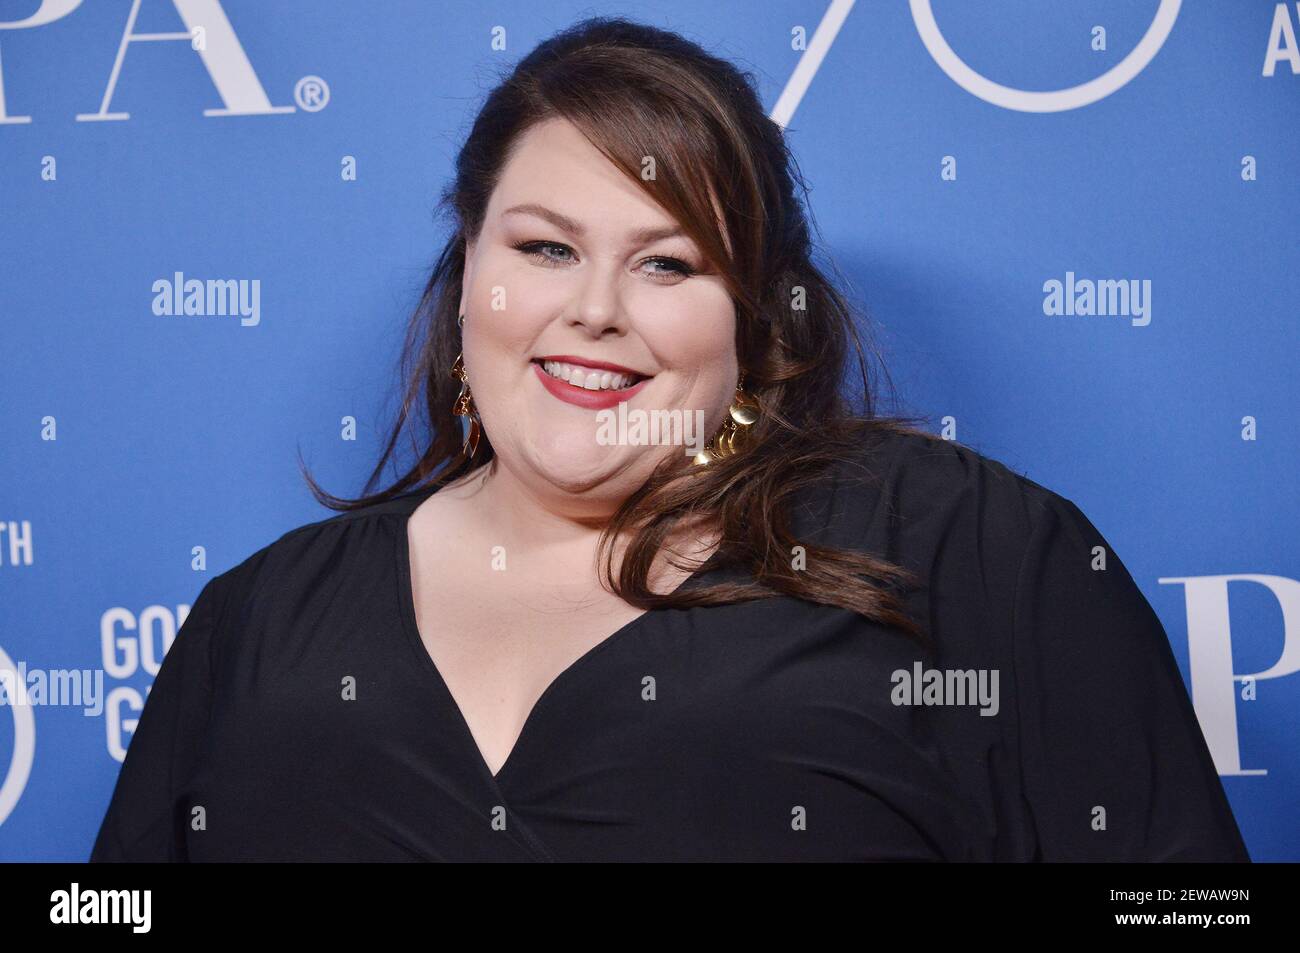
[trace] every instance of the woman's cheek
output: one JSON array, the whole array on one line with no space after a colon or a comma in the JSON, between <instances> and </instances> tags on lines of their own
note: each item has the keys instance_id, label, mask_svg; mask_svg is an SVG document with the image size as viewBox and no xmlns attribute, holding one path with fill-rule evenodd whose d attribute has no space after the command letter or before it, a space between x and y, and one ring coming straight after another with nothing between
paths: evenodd
<instances>
[{"instance_id":1,"label":"woman's cheek","mask_svg":"<svg viewBox=\"0 0 1300 953\"><path fill-rule=\"evenodd\" d=\"M734 347L734 326L725 313L710 312L702 308L688 312L665 326L657 337L662 343L665 363L694 368L702 378L727 374L728 362Z\"/></svg>"}]
</instances>

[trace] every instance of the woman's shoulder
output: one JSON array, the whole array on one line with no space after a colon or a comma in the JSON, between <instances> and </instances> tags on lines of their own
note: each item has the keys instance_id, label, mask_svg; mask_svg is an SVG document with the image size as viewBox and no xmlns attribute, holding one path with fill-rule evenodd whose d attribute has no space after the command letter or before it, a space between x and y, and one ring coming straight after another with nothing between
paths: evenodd
<instances>
[{"instance_id":1,"label":"woman's shoulder","mask_svg":"<svg viewBox=\"0 0 1300 953\"><path fill-rule=\"evenodd\" d=\"M864 479L847 492L839 481L833 496L840 511L818 517L837 543L855 546L914 571L934 592L986 604L990 613L1000 618L1029 614L1024 601L1049 594L1063 603L1092 598L1149 621L1150 610L1125 564L1108 539L1073 500L1017 471L1001 459L968 445L920 431L885 431L864 442L862 454L839 472Z\"/></svg>"},{"instance_id":2,"label":"woman's shoulder","mask_svg":"<svg viewBox=\"0 0 1300 953\"><path fill-rule=\"evenodd\" d=\"M1054 624L1028 625L1037 616L1054 618L1065 605L1082 616L1084 604L1105 613L1113 630L1135 623L1159 632L1158 622L1120 555L1076 502L1014 470L1004 462L970 446L922 432L888 433L866 452L863 463L876 474L877 492L861 494L866 512L855 522L867 547L919 572L934 589L987 603L997 617L1012 616L1015 628L1053 629Z\"/></svg>"},{"instance_id":3,"label":"woman's shoulder","mask_svg":"<svg viewBox=\"0 0 1300 953\"><path fill-rule=\"evenodd\" d=\"M1047 516L1074 508L1074 504L1057 492L1038 483L997 456L963 443L910 427L883 426L867 435L859 452L837 469L839 479L870 488L870 492L849 494L850 498L860 500L867 510L859 519L891 527L897 533L919 531L938 539L966 527L972 532L994 533L999 541L1012 545L1027 542L1035 527Z\"/></svg>"},{"instance_id":4,"label":"woman's shoulder","mask_svg":"<svg viewBox=\"0 0 1300 953\"><path fill-rule=\"evenodd\" d=\"M405 527L405 519L428 494L427 487L382 501L295 526L279 534L229 569L213 577L207 585L224 594L238 589L245 597L271 587L280 592L289 590L293 579L313 579L320 582L327 571L356 571L387 564L376 561L390 553L397 533Z\"/></svg>"}]
</instances>

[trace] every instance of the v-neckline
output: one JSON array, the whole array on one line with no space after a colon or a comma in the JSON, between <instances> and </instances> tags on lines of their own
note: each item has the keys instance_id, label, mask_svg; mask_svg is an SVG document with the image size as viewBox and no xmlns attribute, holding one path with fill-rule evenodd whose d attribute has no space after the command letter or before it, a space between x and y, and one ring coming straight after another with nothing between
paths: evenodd
<instances>
[{"instance_id":1,"label":"v-neckline","mask_svg":"<svg viewBox=\"0 0 1300 953\"><path fill-rule=\"evenodd\" d=\"M645 610L592 646L557 674L546 686L530 708L512 745L499 769L493 772L475 738L469 723L422 638L417 621L411 566L410 521L415 509L437 491L439 487L425 487L405 495L410 504L400 511L397 530L394 534L400 609L404 631L412 647L423 661L417 664L423 669L454 714L458 729L480 772L493 785L499 789L529 736L530 731L549 699L561 685L606 648L625 638L657 610ZM688 589L714 567L717 551L674 589L674 593Z\"/></svg>"}]
</instances>

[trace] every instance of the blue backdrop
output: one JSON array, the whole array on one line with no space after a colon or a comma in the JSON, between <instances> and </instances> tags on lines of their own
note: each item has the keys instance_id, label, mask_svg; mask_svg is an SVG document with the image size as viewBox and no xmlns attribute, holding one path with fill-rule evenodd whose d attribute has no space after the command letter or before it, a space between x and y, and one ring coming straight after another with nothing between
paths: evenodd
<instances>
[{"instance_id":1,"label":"blue backdrop","mask_svg":"<svg viewBox=\"0 0 1300 953\"><path fill-rule=\"evenodd\" d=\"M444 232L430 212L485 91L539 40L589 14L617 13L678 30L754 72L808 179L826 251L874 322L907 411L1078 503L1114 546L1163 620L1253 858L1300 860L1300 556L1297 338L1300 123L1300 4L1257 0L890 0L661 0L629 3L228 0L0 0L0 664L25 686L30 704L0 706L0 860L78 860L87 857L134 723L161 656L203 584L293 527L334 514L316 505L297 474L297 448L329 490L359 492L397 405L395 365L403 329ZM235 314L195 315L164 306L186 279L230 279Z\"/></svg>"}]
</instances>

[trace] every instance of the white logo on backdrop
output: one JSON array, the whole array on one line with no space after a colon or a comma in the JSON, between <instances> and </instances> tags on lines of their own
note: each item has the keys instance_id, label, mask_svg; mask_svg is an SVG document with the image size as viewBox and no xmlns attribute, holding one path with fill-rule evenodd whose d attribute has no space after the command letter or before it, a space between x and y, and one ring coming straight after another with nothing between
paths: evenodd
<instances>
[{"instance_id":1,"label":"white logo on backdrop","mask_svg":"<svg viewBox=\"0 0 1300 953\"><path fill-rule=\"evenodd\" d=\"M1281 576L1258 574L1233 574L1211 576L1158 578L1160 584L1183 584L1188 630L1191 694L1199 721L1219 775L1264 775L1266 770L1241 768L1237 720L1237 684L1284 677L1300 671L1300 581ZM1228 590L1228 582L1250 582L1265 586L1277 600L1282 615L1283 645L1277 661L1264 671L1250 674L1234 673L1233 669Z\"/></svg>"},{"instance_id":2,"label":"white logo on backdrop","mask_svg":"<svg viewBox=\"0 0 1300 953\"><path fill-rule=\"evenodd\" d=\"M1073 87L1052 91L1028 91L995 83L969 67L955 52L941 33L929 0L910 0L911 13L918 33L931 57L954 82L977 97L1006 109L1030 112L1055 112L1078 108L1105 98L1127 84L1149 64L1169 36L1180 9L1181 0L1162 0L1150 26L1135 48L1119 63L1095 79ZM782 127L787 126L856 0L832 0L771 113L771 118Z\"/></svg>"},{"instance_id":3,"label":"white logo on backdrop","mask_svg":"<svg viewBox=\"0 0 1300 953\"><path fill-rule=\"evenodd\" d=\"M163 33L137 33L135 27L142 0L133 0L99 109L95 112L78 114L77 121L108 121L129 119L129 112L110 112L110 103L120 76L128 47L133 43L176 41L189 43L200 58L223 102L223 108L203 109L204 116L247 116L293 113L296 107L272 105L219 0L169 0L185 25L187 32ZM42 0L34 13L20 21L0 21L0 30L27 29L47 25L71 14L81 6L83 0ZM303 77L295 91L305 111L319 111L329 100L328 86L318 77ZM8 116L4 88L3 63L0 59L0 124L31 123L31 116ZM309 88L309 95L302 95L303 88Z\"/></svg>"},{"instance_id":4,"label":"white logo on backdrop","mask_svg":"<svg viewBox=\"0 0 1300 953\"><path fill-rule=\"evenodd\" d=\"M1101 75L1080 85L1053 91L1027 91L995 83L970 68L953 50L940 31L931 8L931 0L910 0L912 16L922 40L933 59L954 82L977 97L1003 108L1029 112L1056 112L1078 108L1100 100L1120 89L1141 72L1152 60L1169 36L1180 9L1181 0L1162 0L1151 25L1134 49L1119 63Z\"/></svg>"},{"instance_id":5,"label":"white logo on backdrop","mask_svg":"<svg viewBox=\"0 0 1300 953\"><path fill-rule=\"evenodd\" d=\"M0 826L4 823L22 796L29 777L34 758L35 740L35 722L31 704L27 703L26 686L20 677L18 668L4 650L0 647L0 670L6 673L6 684L11 687L12 695L5 693L7 707L12 711L14 728L13 747L11 758L3 783L0 787Z\"/></svg>"}]
</instances>

